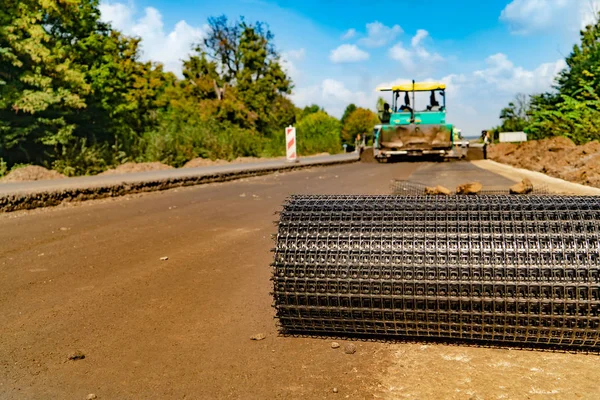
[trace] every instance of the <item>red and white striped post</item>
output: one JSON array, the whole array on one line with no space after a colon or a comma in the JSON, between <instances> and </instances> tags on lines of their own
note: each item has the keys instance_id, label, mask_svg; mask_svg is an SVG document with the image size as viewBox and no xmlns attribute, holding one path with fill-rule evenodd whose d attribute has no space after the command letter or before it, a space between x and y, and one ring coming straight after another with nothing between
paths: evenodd
<instances>
[{"instance_id":1,"label":"red and white striped post","mask_svg":"<svg viewBox=\"0 0 600 400\"><path fill-rule=\"evenodd\" d=\"M288 162L298 162L298 159L296 149L296 128L291 126L290 126L285 129L286 133L286 158Z\"/></svg>"}]
</instances>

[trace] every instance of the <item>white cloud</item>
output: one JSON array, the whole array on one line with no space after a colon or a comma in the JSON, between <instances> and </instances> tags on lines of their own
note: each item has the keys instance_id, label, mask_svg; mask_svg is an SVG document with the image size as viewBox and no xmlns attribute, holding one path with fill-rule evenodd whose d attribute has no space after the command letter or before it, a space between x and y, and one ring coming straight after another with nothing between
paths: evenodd
<instances>
[{"instance_id":1,"label":"white cloud","mask_svg":"<svg viewBox=\"0 0 600 400\"><path fill-rule=\"evenodd\" d=\"M342 40L347 40L352 38L355 37L357 32L356 31L354 28L347 30L341 37Z\"/></svg>"},{"instance_id":2,"label":"white cloud","mask_svg":"<svg viewBox=\"0 0 600 400\"><path fill-rule=\"evenodd\" d=\"M360 107L374 109L376 98L376 92L353 91L347 88L343 82L329 78L323 80L320 84L302 88L295 89L291 97L292 101L299 107L303 107L314 103L323 107L329 114L340 118L348 104L353 103Z\"/></svg>"},{"instance_id":3,"label":"white cloud","mask_svg":"<svg viewBox=\"0 0 600 400\"><path fill-rule=\"evenodd\" d=\"M491 87L497 92L513 94L520 92L532 94L544 91L550 88L556 74L562 70L566 65L565 61L562 59L555 62L542 64L533 70L527 70L520 66L516 66L509 60L505 54L499 53L488 57L486 60L487 68L473 72L475 83L482 86Z\"/></svg>"},{"instance_id":4,"label":"white cloud","mask_svg":"<svg viewBox=\"0 0 600 400\"><path fill-rule=\"evenodd\" d=\"M296 63L302 61L305 57L306 52L304 48L288 51L281 54L280 62L283 68L288 74L294 82L300 81L303 75L301 71L297 67Z\"/></svg>"},{"instance_id":5,"label":"white cloud","mask_svg":"<svg viewBox=\"0 0 600 400\"><path fill-rule=\"evenodd\" d=\"M500 15L500 20L508 25L511 33L525 35L537 32L553 29L565 29L577 31L595 20L597 12L600 8L600 0L512 0L502 11Z\"/></svg>"},{"instance_id":6,"label":"white cloud","mask_svg":"<svg viewBox=\"0 0 600 400\"><path fill-rule=\"evenodd\" d=\"M440 81L447 84L446 101L448 113L447 120L462 129L464 136L476 136L484 129L491 128L499 123L499 113L517 93L533 94L549 90L556 75L566 65L563 60L545 63L529 70L516 65L504 54L500 53L487 57L485 67L458 74L451 74L436 79L429 75L419 81ZM295 89L291 97L296 105L303 106L315 103L325 108L327 112L339 118L349 103L374 110L377 97L381 95L389 102L392 95L375 91L375 87L386 87L409 82L414 76L408 72L395 79L378 79L372 90L356 90L343 79L325 79L319 84ZM425 108L428 100L428 94L416 98L417 109ZM417 51L413 48L397 47L416 55Z\"/></svg>"},{"instance_id":7,"label":"white cloud","mask_svg":"<svg viewBox=\"0 0 600 400\"><path fill-rule=\"evenodd\" d=\"M389 54L390 58L399 62L403 66L405 70L409 71L413 71L415 68L415 64L413 58L413 53L411 50L404 48L403 43L398 43L391 48L390 47Z\"/></svg>"},{"instance_id":8,"label":"white cloud","mask_svg":"<svg viewBox=\"0 0 600 400\"><path fill-rule=\"evenodd\" d=\"M598 19L598 14L600 10L600 0L589 0L586 5L581 6L579 11L579 15L578 17L580 22L579 27L581 29L585 28L587 25L596 23Z\"/></svg>"},{"instance_id":9,"label":"white cloud","mask_svg":"<svg viewBox=\"0 0 600 400\"><path fill-rule=\"evenodd\" d=\"M447 114L447 120L463 130L463 134L470 136L476 136L483 130L499 124L499 111L519 93L532 94L544 92L550 89L555 77L565 66L564 60L558 60L554 62L544 63L532 69L526 69L520 66L516 66L506 55L499 53L488 57L484 68L458 74L452 74L433 80L430 75L419 81L441 81L447 85L446 96ZM413 76L409 73L399 78L378 83L377 87L387 87L410 82ZM424 108L428 101L428 93L424 96L416 96L417 109ZM392 97L388 95L384 97L387 101Z\"/></svg>"},{"instance_id":10,"label":"white cloud","mask_svg":"<svg viewBox=\"0 0 600 400\"><path fill-rule=\"evenodd\" d=\"M367 37L363 38L359 40L359 44L369 47L380 47L385 45L389 43L394 40L397 36L403 32L402 28L398 25L396 25L389 27L375 20L374 22L366 24L367 33Z\"/></svg>"},{"instance_id":11,"label":"white cloud","mask_svg":"<svg viewBox=\"0 0 600 400\"><path fill-rule=\"evenodd\" d=\"M415 35L411 40L411 44L414 48L415 47L419 46L422 41L429 36L429 32L423 29L418 29L416 34Z\"/></svg>"},{"instance_id":12,"label":"white cloud","mask_svg":"<svg viewBox=\"0 0 600 400\"><path fill-rule=\"evenodd\" d=\"M554 62L544 63L531 70L515 65L506 55L500 53L489 56L486 60L486 68L466 73L448 75L439 80L447 84L447 93L448 121L455 124L468 135L476 135L482 130L498 124L499 120L498 116L501 109L507 105L517 93L532 94L544 92L550 89L556 76L566 65L563 59Z\"/></svg>"},{"instance_id":13,"label":"white cloud","mask_svg":"<svg viewBox=\"0 0 600 400\"><path fill-rule=\"evenodd\" d=\"M141 17L137 18L133 5L116 2L102 1L99 7L102 21L111 22L112 26L127 35L140 36L141 40L142 59L156 61L164 64L166 70L174 72L181 76L182 59L186 58L192 51L192 46L200 41L205 35L206 27L192 27L183 20L177 22L171 32L165 32L161 13L153 7L147 7Z\"/></svg>"},{"instance_id":14,"label":"white cloud","mask_svg":"<svg viewBox=\"0 0 600 400\"><path fill-rule=\"evenodd\" d=\"M508 24L512 32L516 34L525 34L544 29L550 26L555 18L555 14L567 5L568 0L514 0L501 11L500 20Z\"/></svg>"},{"instance_id":15,"label":"white cloud","mask_svg":"<svg viewBox=\"0 0 600 400\"><path fill-rule=\"evenodd\" d=\"M330 56L330 60L335 63L340 63L357 62L366 60L369 58L369 54L356 46L356 45L344 44L331 51Z\"/></svg>"},{"instance_id":16,"label":"white cloud","mask_svg":"<svg viewBox=\"0 0 600 400\"><path fill-rule=\"evenodd\" d=\"M445 59L437 53L432 53L425 49L422 43L429 35L427 31L423 29L419 29L415 35L411 40L411 48L405 48L401 41L388 50L388 54L390 58L399 62L403 67L405 72L412 73L427 74L434 70L438 63L442 62Z\"/></svg>"},{"instance_id":17,"label":"white cloud","mask_svg":"<svg viewBox=\"0 0 600 400\"><path fill-rule=\"evenodd\" d=\"M304 59L306 53L304 48L302 48L295 50L291 50L284 53L287 57L288 59L296 61L300 61Z\"/></svg>"},{"instance_id":18,"label":"white cloud","mask_svg":"<svg viewBox=\"0 0 600 400\"><path fill-rule=\"evenodd\" d=\"M106 22L111 22L112 26L120 30L129 25L133 19L133 9L125 4L119 3L103 2L100 3L99 7L101 14L101 19Z\"/></svg>"}]
</instances>

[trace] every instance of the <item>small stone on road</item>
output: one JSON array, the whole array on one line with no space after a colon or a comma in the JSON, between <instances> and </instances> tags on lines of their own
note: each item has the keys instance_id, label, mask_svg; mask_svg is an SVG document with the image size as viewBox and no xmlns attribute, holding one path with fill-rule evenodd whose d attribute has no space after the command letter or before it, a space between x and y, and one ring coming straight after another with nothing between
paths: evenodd
<instances>
[{"instance_id":1,"label":"small stone on road","mask_svg":"<svg viewBox=\"0 0 600 400\"><path fill-rule=\"evenodd\" d=\"M356 351L356 346L353 344L346 344L344 347L344 352L347 354L354 354Z\"/></svg>"},{"instance_id":2,"label":"small stone on road","mask_svg":"<svg viewBox=\"0 0 600 400\"><path fill-rule=\"evenodd\" d=\"M336 349L340 347L340 344L337 342L332 342L331 344L331 348L334 349Z\"/></svg>"},{"instance_id":3,"label":"small stone on road","mask_svg":"<svg viewBox=\"0 0 600 400\"><path fill-rule=\"evenodd\" d=\"M96 394L91 393L86 396L86 400L94 400L98 398Z\"/></svg>"},{"instance_id":4,"label":"small stone on road","mask_svg":"<svg viewBox=\"0 0 600 400\"><path fill-rule=\"evenodd\" d=\"M428 195L445 195L447 196L451 194L450 190L440 185L438 185L434 187L426 187L425 190L425 194Z\"/></svg>"},{"instance_id":5,"label":"small stone on road","mask_svg":"<svg viewBox=\"0 0 600 400\"><path fill-rule=\"evenodd\" d=\"M481 183L477 182L469 182L471 183L466 183L458 186L456 190L456 194L472 195L475 194L479 193L482 189L482 187Z\"/></svg>"},{"instance_id":6,"label":"small stone on road","mask_svg":"<svg viewBox=\"0 0 600 400\"><path fill-rule=\"evenodd\" d=\"M68 359L71 360L78 360L86 358L84 353L80 351L76 351L68 356Z\"/></svg>"},{"instance_id":7,"label":"small stone on road","mask_svg":"<svg viewBox=\"0 0 600 400\"><path fill-rule=\"evenodd\" d=\"M262 333L258 333L250 337L251 340L259 341L265 339L266 337L266 335Z\"/></svg>"},{"instance_id":8,"label":"small stone on road","mask_svg":"<svg viewBox=\"0 0 600 400\"><path fill-rule=\"evenodd\" d=\"M161 257L160 259L161 261L165 261L169 259L168 257Z\"/></svg>"},{"instance_id":9,"label":"small stone on road","mask_svg":"<svg viewBox=\"0 0 600 400\"><path fill-rule=\"evenodd\" d=\"M526 178L524 178L521 182L514 185L510 187L509 192L510 190L510 194L527 194L532 192L533 190L533 186L530 180Z\"/></svg>"}]
</instances>

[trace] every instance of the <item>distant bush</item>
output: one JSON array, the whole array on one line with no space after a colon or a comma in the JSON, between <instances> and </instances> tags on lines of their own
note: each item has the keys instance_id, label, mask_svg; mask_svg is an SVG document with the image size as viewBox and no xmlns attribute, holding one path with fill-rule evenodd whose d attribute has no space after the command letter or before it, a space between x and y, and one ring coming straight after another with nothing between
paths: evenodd
<instances>
[{"instance_id":1,"label":"distant bush","mask_svg":"<svg viewBox=\"0 0 600 400\"><path fill-rule=\"evenodd\" d=\"M322 111L319 111L306 116L297 123L297 150L300 155L308 155L323 152L328 152L332 154L342 152L342 146L340 136L341 123L338 120Z\"/></svg>"},{"instance_id":2,"label":"distant bush","mask_svg":"<svg viewBox=\"0 0 600 400\"><path fill-rule=\"evenodd\" d=\"M143 161L157 161L177 167L181 166L191 159L198 157L214 159L225 159L229 160L244 156L260 156L264 139L252 131L243 129L228 122L218 122L213 119L203 120L199 119L194 116L186 116L179 113L166 115L155 129L144 134L145 151L143 157Z\"/></svg>"},{"instance_id":3,"label":"distant bush","mask_svg":"<svg viewBox=\"0 0 600 400\"><path fill-rule=\"evenodd\" d=\"M530 139L540 139L555 136L563 136L567 137L577 144L582 144L594 140L600 140L600 110L600 99L582 100L576 99L566 95L562 95L559 102L555 105L551 107L547 107L536 111L532 122L528 128L530 133Z\"/></svg>"},{"instance_id":4,"label":"distant bush","mask_svg":"<svg viewBox=\"0 0 600 400\"><path fill-rule=\"evenodd\" d=\"M45 161L46 166L51 168L66 176L91 175L99 173L105 170L109 166L106 160L113 159L112 155L107 144L99 145L101 144L88 145L86 138L78 138L71 141L68 146L62 146L56 153L56 158L50 165Z\"/></svg>"},{"instance_id":5,"label":"distant bush","mask_svg":"<svg viewBox=\"0 0 600 400\"><path fill-rule=\"evenodd\" d=\"M370 110L362 108L357 108L346 117L345 122L342 128L342 132L341 136L344 143L354 145L354 141L359 135L363 137L373 132L374 126L378 124L379 122L377 115Z\"/></svg>"}]
</instances>

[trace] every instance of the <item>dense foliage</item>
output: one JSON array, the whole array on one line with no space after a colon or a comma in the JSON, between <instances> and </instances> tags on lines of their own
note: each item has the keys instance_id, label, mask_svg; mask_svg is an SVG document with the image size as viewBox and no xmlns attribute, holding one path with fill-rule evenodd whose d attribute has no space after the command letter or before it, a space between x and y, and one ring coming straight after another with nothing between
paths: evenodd
<instances>
[{"instance_id":1,"label":"dense foliage","mask_svg":"<svg viewBox=\"0 0 600 400\"><path fill-rule=\"evenodd\" d=\"M182 78L163 70L162 64L140 61L140 38L126 36L100 20L97 0L4 0L0 9L0 176L16 164L31 163L53 168L67 175L92 174L127 161L160 161L177 167L196 157L231 159L240 156L273 156L285 154L284 127L294 124L298 127L298 150L300 155L324 152L342 152L340 140L341 124L315 104L300 110L288 98L294 86L280 63L280 57L273 45L273 35L263 23L250 24L243 20L232 22L223 17L209 18L207 35L183 63Z\"/></svg>"},{"instance_id":2,"label":"dense foliage","mask_svg":"<svg viewBox=\"0 0 600 400\"><path fill-rule=\"evenodd\" d=\"M301 154L324 152L334 153L339 151L341 144L339 135L340 129L340 122L335 118L330 116L321 110L308 115L297 123L297 151Z\"/></svg>"},{"instance_id":3,"label":"dense foliage","mask_svg":"<svg viewBox=\"0 0 600 400\"><path fill-rule=\"evenodd\" d=\"M362 108L356 108L345 120L342 130L342 141L349 144L354 142L358 137L362 138L371 134L375 125L379 124L379 119L375 113L370 110Z\"/></svg>"},{"instance_id":4,"label":"dense foliage","mask_svg":"<svg viewBox=\"0 0 600 400\"><path fill-rule=\"evenodd\" d=\"M567 66L557 77L553 92L532 95L528 98L520 95L501 112L502 125L494 129L494 133L510 131L527 131L530 139L539 139L552 136L566 136L578 144L584 143L592 140L600 140L600 18L595 23L586 27L580 34L580 43L575 45L571 53L566 59Z\"/></svg>"}]
</instances>

